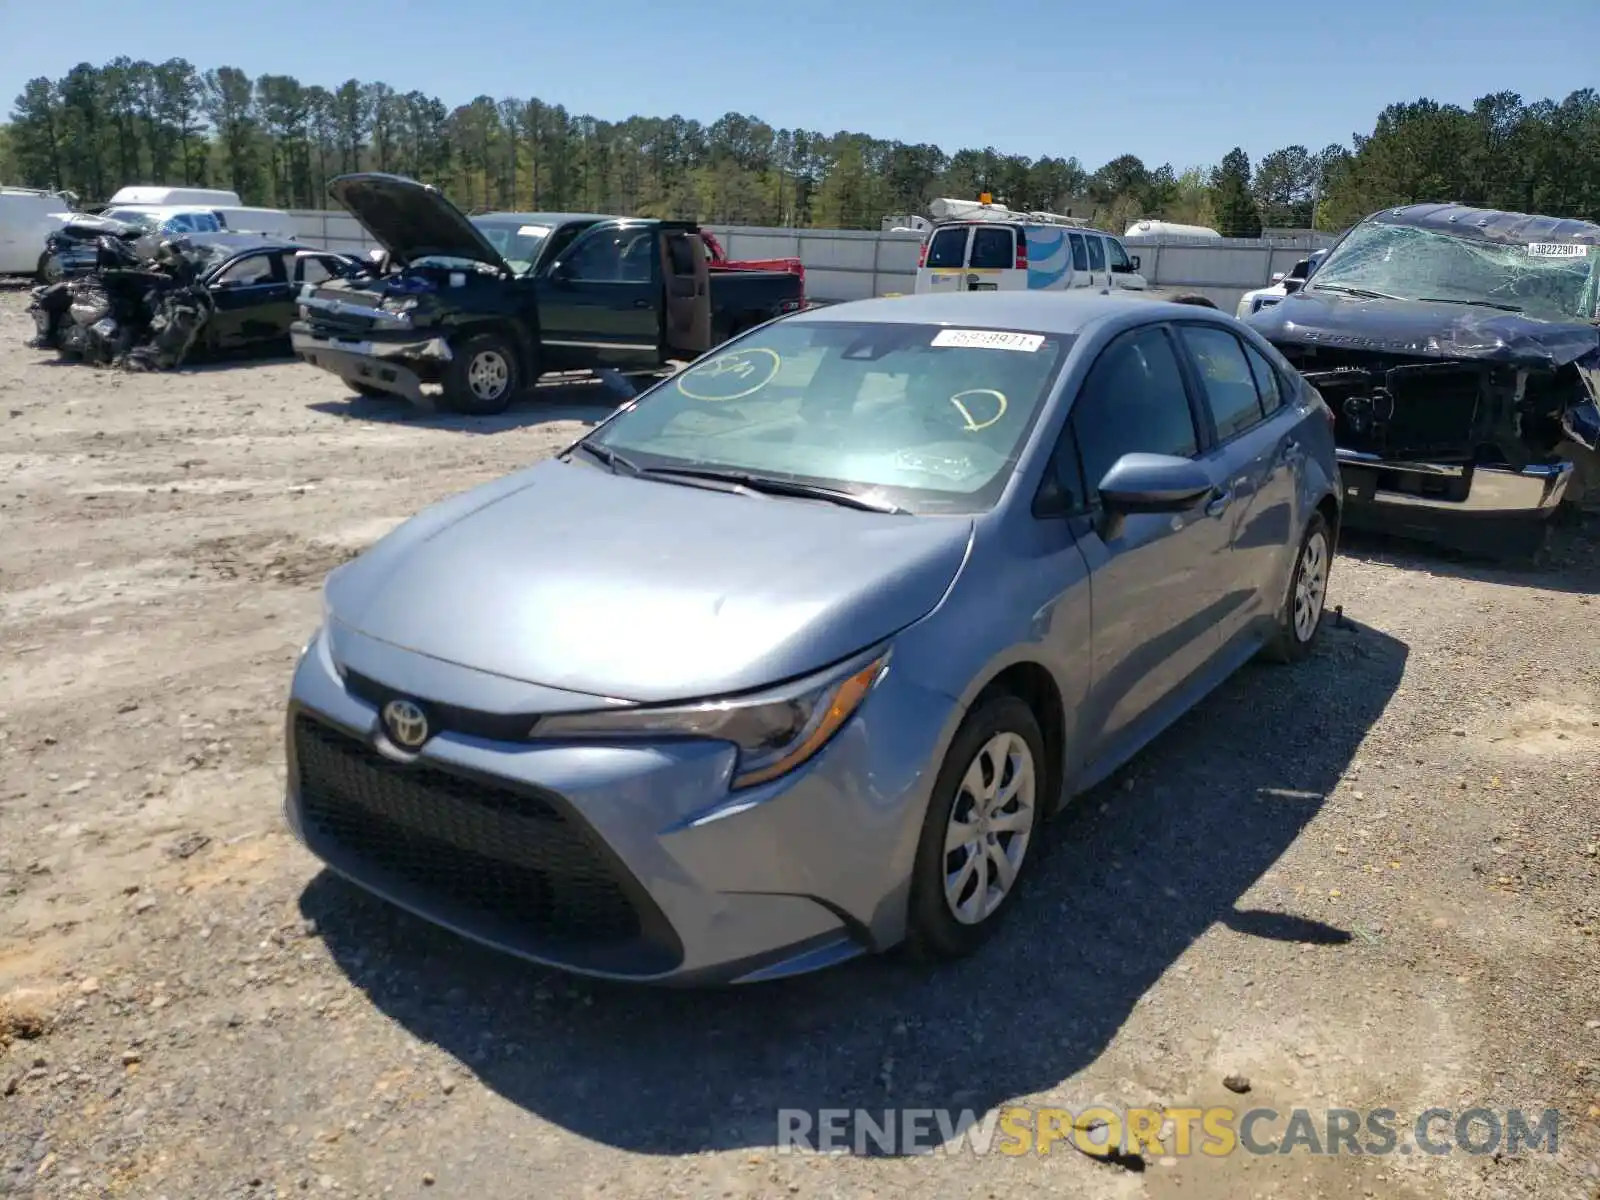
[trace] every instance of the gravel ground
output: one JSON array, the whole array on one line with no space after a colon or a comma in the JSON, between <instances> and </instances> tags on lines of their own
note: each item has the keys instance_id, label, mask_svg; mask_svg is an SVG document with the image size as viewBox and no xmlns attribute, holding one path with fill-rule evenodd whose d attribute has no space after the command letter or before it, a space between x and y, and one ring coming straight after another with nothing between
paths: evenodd
<instances>
[{"instance_id":1,"label":"gravel ground","mask_svg":"<svg viewBox=\"0 0 1600 1200\"><path fill-rule=\"evenodd\" d=\"M1031 893L997 941L971 962L930 973L891 958L760 989L694 995L577 984L464 944L332 880L284 833L280 710L295 654L316 621L321 575L421 506L546 454L608 409L594 385L556 387L495 421L431 420L347 396L330 376L289 362L139 376L62 365L26 348L25 292L0 296L0 1195L224 1199L294 1195L504 1197L652 1196L981 1197L1600 1197L1600 606L1600 540L1593 529L1563 532L1539 567L1512 573L1371 542L1346 546L1331 596L1346 614L1301 668L1250 667L1057 826ZM1086 1105L1393 1108L1403 1125L1427 1107L1562 1110L1557 1154L1096 1158L1060 1147L1048 1157L777 1154L777 1109Z\"/></svg>"}]
</instances>

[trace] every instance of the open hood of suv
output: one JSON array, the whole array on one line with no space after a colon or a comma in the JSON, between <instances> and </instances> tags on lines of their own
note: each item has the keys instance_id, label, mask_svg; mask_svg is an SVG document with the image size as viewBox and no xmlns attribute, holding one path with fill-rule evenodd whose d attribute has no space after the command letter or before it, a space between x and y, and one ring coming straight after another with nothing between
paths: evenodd
<instances>
[{"instance_id":1,"label":"open hood of suv","mask_svg":"<svg viewBox=\"0 0 1600 1200\"><path fill-rule=\"evenodd\" d=\"M329 194L349 211L400 266L427 256L445 256L484 263L509 271L506 261L462 212L449 202L438 188L401 176L381 173L357 173L337 177L328 183Z\"/></svg>"}]
</instances>

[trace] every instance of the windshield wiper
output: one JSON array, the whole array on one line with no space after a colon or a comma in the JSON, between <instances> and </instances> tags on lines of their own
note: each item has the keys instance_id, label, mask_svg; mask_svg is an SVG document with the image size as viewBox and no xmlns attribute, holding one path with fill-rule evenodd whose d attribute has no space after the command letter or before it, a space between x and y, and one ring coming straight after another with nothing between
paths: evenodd
<instances>
[{"instance_id":1,"label":"windshield wiper","mask_svg":"<svg viewBox=\"0 0 1600 1200\"><path fill-rule=\"evenodd\" d=\"M1490 308L1508 312L1519 313L1523 311L1522 307L1484 300L1431 297L1422 297L1418 299L1425 302L1438 302Z\"/></svg>"},{"instance_id":2,"label":"windshield wiper","mask_svg":"<svg viewBox=\"0 0 1600 1200\"><path fill-rule=\"evenodd\" d=\"M1325 291L1351 295L1358 298L1400 300L1405 298L1374 291L1368 289L1352 287L1341 285L1332 285L1313 282L1313 289L1317 291Z\"/></svg>"},{"instance_id":3,"label":"windshield wiper","mask_svg":"<svg viewBox=\"0 0 1600 1200\"><path fill-rule=\"evenodd\" d=\"M722 483L760 493L821 500L856 509L891 514L905 514L908 510L849 491L803 482L737 471L697 468L643 468L640 473L648 477L696 479Z\"/></svg>"},{"instance_id":4,"label":"windshield wiper","mask_svg":"<svg viewBox=\"0 0 1600 1200\"><path fill-rule=\"evenodd\" d=\"M631 460L611 449L602 445L581 440L573 449L583 450L610 468L615 473L620 469L634 475L640 475L643 469Z\"/></svg>"}]
</instances>

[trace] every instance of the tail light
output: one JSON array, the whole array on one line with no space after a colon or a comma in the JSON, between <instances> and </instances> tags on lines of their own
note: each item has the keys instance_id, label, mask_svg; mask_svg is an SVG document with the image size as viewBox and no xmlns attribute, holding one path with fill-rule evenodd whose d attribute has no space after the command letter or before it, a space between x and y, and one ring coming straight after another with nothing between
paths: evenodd
<instances>
[{"instance_id":1,"label":"tail light","mask_svg":"<svg viewBox=\"0 0 1600 1200\"><path fill-rule=\"evenodd\" d=\"M1019 230L1016 234L1015 270L1026 270L1029 266L1026 238L1025 234Z\"/></svg>"},{"instance_id":2,"label":"tail light","mask_svg":"<svg viewBox=\"0 0 1600 1200\"><path fill-rule=\"evenodd\" d=\"M925 267L931 238L923 241L920 247L918 265L919 269Z\"/></svg>"}]
</instances>

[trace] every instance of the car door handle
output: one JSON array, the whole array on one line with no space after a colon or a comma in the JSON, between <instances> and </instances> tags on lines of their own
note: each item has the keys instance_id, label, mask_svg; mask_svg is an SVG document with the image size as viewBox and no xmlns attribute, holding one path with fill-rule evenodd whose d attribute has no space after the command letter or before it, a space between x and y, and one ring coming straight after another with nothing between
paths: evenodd
<instances>
[{"instance_id":1,"label":"car door handle","mask_svg":"<svg viewBox=\"0 0 1600 1200\"><path fill-rule=\"evenodd\" d=\"M1214 493L1205 506L1206 515L1212 517L1221 517L1232 502L1234 495L1231 489L1226 489Z\"/></svg>"}]
</instances>

